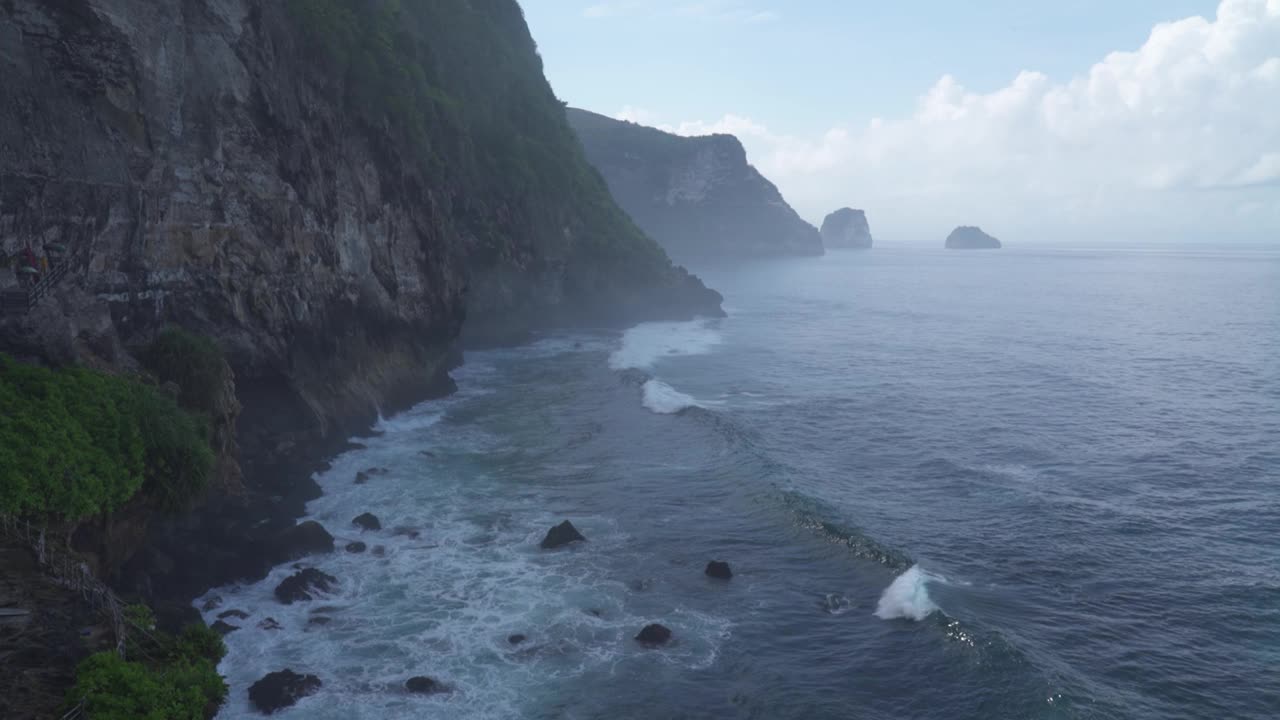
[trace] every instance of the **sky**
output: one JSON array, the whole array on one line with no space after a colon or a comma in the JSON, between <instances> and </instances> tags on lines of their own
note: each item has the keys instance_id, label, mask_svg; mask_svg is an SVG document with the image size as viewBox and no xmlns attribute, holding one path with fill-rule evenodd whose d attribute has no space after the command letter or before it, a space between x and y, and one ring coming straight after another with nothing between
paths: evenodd
<instances>
[{"instance_id":1,"label":"sky","mask_svg":"<svg viewBox=\"0 0 1280 720\"><path fill-rule=\"evenodd\" d=\"M1007 241L1280 242L1280 0L992 0L964 3L947 0L521 0L552 87L570 105L687 135L728 132L741 138L750 160L806 219L818 225L826 213L843 206L865 209L878 241L935 242L957 225L974 224Z\"/></svg>"}]
</instances>

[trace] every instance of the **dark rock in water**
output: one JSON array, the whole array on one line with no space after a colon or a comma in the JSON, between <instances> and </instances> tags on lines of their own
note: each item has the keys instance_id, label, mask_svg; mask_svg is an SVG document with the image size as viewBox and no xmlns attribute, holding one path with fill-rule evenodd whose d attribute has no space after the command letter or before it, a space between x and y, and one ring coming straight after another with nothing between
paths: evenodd
<instances>
[{"instance_id":1,"label":"dark rock in water","mask_svg":"<svg viewBox=\"0 0 1280 720\"><path fill-rule=\"evenodd\" d=\"M348 553L356 554L365 552L367 548L365 542L355 541L347 544L345 548Z\"/></svg>"},{"instance_id":2,"label":"dark rock in water","mask_svg":"<svg viewBox=\"0 0 1280 720\"><path fill-rule=\"evenodd\" d=\"M368 482L369 478L368 473L363 471L358 471L355 477L354 484L360 485Z\"/></svg>"},{"instance_id":3,"label":"dark rock in water","mask_svg":"<svg viewBox=\"0 0 1280 720\"><path fill-rule=\"evenodd\" d=\"M371 551L374 556L380 557L384 557L386 553L386 549L383 545L378 545L373 547L372 551Z\"/></svg>"},{"instance_id":4,"label":"dark rock in water","mask_svg":"<svg viewBox=\"0 0 1280 720\"><path fill-rule=\"evenodd\" d=\"M278 601L286 605L301 601L305 601L314 599L313 591L328 592L337 584L337 579L315 568L307 568L284 580L276 587L274 592Z\"/></svg>"},{"instance_id":5,"label":"dark rock in water","mask_svg":"<svg viewBox=\"0 0 1280 720\"><path fill-rule=\"evenodd\" d=\"M220 635L225 636L241 628L238 626L232 625L222 620L218 620L208 627Z\"/></svg>"},{"instance_id":6,"label":"dark rock in water","mask_svg":"<svg viewBox=\"0 0 1280 720\"><path fill-rule=\"evenodd\" d=\"M636 579L629 582L628 587L632 590L638 592L644 592L650 590L653 586L654 583L652 579L645 578L643 579Z\"/></svg>"},{"instance_id":7,"label":"dark rock in water","mask_svg":"<svg viewBox=\"0 0 1280 720\"><path fill-rule=\"evenodd\" d=\"M386 475L390 473L390 469L383 467L372 467L365 470L365 472L370 476L381 476Z\"/></svg>"},{"instance_id":8,"label":"dark rock in water","mask_svg":"<svg viewBox=\"0 0 1280 720\"><path fill-rule=\"evenodd\" d=\"M435 694L448 692L447 686L429 677L423 676L415 676L406 681L405 687L409 692L417 694Z\"/></svg>"},{"instance_id":9,"label":"dark rock in water","mask_svg":"<svg viewBox=\"0 0 1280 720\"><path fill-rule=\"evenodd\" d=\"M218 595L213 595L206 600L202 605L202 609L207 612L208 611L214 610L221 606L223 602L222 596Z\"/></svg>"},{"instance_id":10,"label":"dark rock in water","mask_svg":"<svg viewBox=\"0 0 1280 720\"><path fill-rule=\"evenodd\" d=\"M668 628L660 624L650 624L643 628L635 638L639 642L643 645L652 647L666 644L672 638L672 631Z\"/></svg>"},{"instance_id":11,"label":"dark rock in water","mask_svg":"<svg viewBox=\"0 0 1280 720\"><path fill-rule=\"evenodd\" d=\"M332 618L327 616L313 616L308 619L307 626L308 628L313 627L320 627L325 626L332 622Z\"/></svg>"},{"instance_id":12,"label":"dark rock in water","mask_svg":"<svg viewBox=\"0 0 1280 720\"><path fill-rule=\"evenodd\" d=\"M270 550L268 554L275 565L314 554L331 553L334 549L334 539L317 521L306 521L282 532L269 542Z\"/></svg>"},{"instance_id":13,"label":"dark rock in water","mask_svg":"<svg viewBox=\"0 0 1280 720\"><path fill-rule=\"evenodd\" d=\"M973 226L959 226L946 238L945 247L949 249L998 249L1003 246L999 240L987 234L977 227Z\"/></svg>"},{"instance_id":14,"label":"dark rock in water","mask_svg":"<svg viewBox=\"0 0 1280 720\"><path fill-rule=\"evenodd\" d=\"M248 691L250 701L259 711L269 715L279 710L293 706L301 699L317 692L323 684L315 675L301 675L288 669L270 673L252 685Z\"/></svg>"},{"instance_id":15,"label":"dark rock in water","mask_svg":"<svg viewBox=\"0 0 1280 720\"><path fill-rule=\"evenodd\" d=\"M867 249L872 247L873 241L864 211L845 207L830 214L823 221L820 231L825 247L829 249L838 248Z\"/></svg>"},{"instance_id":16,"label":"dark rock in water","mask_svg":"<svg viewBox=\"0 0 1280 720\"><path fill-rule=\"evenodd\" d=\"M566 520L548 531L540 545L541 549L555 549L572 543L587 540L570 522Z\"/></svg>"},{"instance_id":17,"label":"dark rock in water","mask_svg":"<svg viewBox=\"0 0 1280 720\"><path fill-rule=\"evenodd\" d=\"M511 634L507 639L508 643L512 645L517 645L522 643L527 640L527 636L523 634Z\"/></svg>"},{"instance_id":18,"label":"dark rock in water","mask_svg":"<svg viewBox=\"0 0 1280 720\"><path fill-rule=\"evenodd\" d=\"M258 623L258 627L261 629L271 631L281 630L282 626L278 621L271 617L268 617Z\"/></svg>"},{"instance_id":19,"label":"dark rock in water","mask_svg":"<svg viewBox=\"0 0 1280 720\"><path fill-rule=\"evenodd\" d=\"M417 540L420 536L420 531L416 529L402 526L393 529L392 533L393 537L398 537L402 536Z\"/></svg>"},{"instance_id":20,"label":"dark rock in water","mask_svg":"<svg viewBox=\"0 0 1280 720\"><path fill-rule=\"evenodd\" d=\"M381 530L381 524L378 518L372 514L367 512L353 519L352 523L364 530L371 531Z\"/></svg>"},{"instance_id":21,"label":"dark rock in water","mask_svg":"<svg viewBox=\"0 0 1280 720\"><path fill-rule=\"evenodd\" d=\"M246 619L250 616L247 612L236 609L221 612L216 618L221 619L234 618L239 619Z\"/></svg>"},{"instance_id":22,"label":"dark rock in water","mask_svg":"<svg viewBox=\"0 0 1280 720\"><path fill-rule=\"evenodd\" d=\"M713 578L727 580L732 578L733 576L730 566L727 562L714 560L709 562L705 570L705 575Z\"/></svg>"}]
</instances>

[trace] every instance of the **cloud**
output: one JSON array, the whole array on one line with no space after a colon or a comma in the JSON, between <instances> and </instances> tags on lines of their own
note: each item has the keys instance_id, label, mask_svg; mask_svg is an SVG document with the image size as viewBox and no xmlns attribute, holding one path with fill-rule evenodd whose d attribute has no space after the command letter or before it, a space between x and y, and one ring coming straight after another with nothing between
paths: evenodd
<instances>
[{"instance_id":1,"label":"cloud","mask_svg":"<svg viewBox=\"0 0 1280 720\"><path fill-rule=\"evenodd\" d=\"M727 131L741 137L753 160L806 216L817 220L828 211L848 203L900 222L912 232L964 223L1004 224L1026 233L1053 223L1065 232L1086 225L1192 231L1246 218L1253 228L1280 228L1280 0L1223 0L1212 20L1196 17L1155 26L1143 46L1132 52L1113 52L1076 77L1060 83L1038 72L1022 71L1008 85L989 93L974 93L948 74L919 97L915 111L906 117L873 120L861 126L840 125L813 137L778 132L745 116L728 114L716 121L666 124L664 129L688 135Z\"/></svg>"},{"instance_id":2,"label":"cloud","mask_svg":"<svg viewBox=\"0 0 1280 720\"><path fill-rule=\"evenodd\" d=\"M599 19L635 15L678 18L706 21L751 24L769 23L777 20L781 17L776 11L759 8L738 0L703 0L699 2L643 2L639 0L611 0L590 5L583 10L583 15L588 18Z\"/></svg>"}]
</instances>

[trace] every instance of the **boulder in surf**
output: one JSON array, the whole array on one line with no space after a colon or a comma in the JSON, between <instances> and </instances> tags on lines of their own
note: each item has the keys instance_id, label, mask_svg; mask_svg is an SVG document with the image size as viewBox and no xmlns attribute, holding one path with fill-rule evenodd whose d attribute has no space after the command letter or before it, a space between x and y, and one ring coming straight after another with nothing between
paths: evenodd
<instances>
[{"instance_id":1,"label":"boulder in surf","mask_svg":"<svg viewBox=\"0 0 1280 720\"><path fill-rule=\"evenodd\" d=\"M708 563L704 572L708 576L716 579L727 580L731 579L733 575L729 564L724 561L713 560Z\"/></svg>"},{"instance_id":2,"label":"boulder in surf","mask_svg":"<svg viewBox=\"0 0 1280 720\"><path fill-rule=\"evenodd\" d=\"M541 549L555 549L575 542L586 541L586 538L567 520L550 529L540 544Z\"/></svg>"},{"instance_id":3,"label":"boulder in surf","mask_svg":"<svg viewBox=\"0 0 1280 720\"><path fill-rule=\"evenodd\" d=\"M268 674L251 686L248 691L250 702L262 713L270 715L279 710L293 706L301 699L313 694L321 688L322 682L314 675L302 675L288 669Z\"/></svg>"},{"instance_id":4,"label":"boulder in surf","mask_svg":"<svg viewBox=\"0 0 1280 720\"><path fill-rule=\"evenodd\" d=\"M656 647L668 643L672 636L672 631L668 628L660 624L654 624L646 625L634 639L646 647Z\"/></svg>"},{"instance_id":5,"label":"boulder in surf","mask_svg":"<svg viewBox=\"0 0 1280 720\"><path fill-rule=\"evenodd\" d=\"M373 514L366 512L352 519L352 523L363 530L370 531L380 530L382 526L379 519Z\"/></svg>"}]
</instances>

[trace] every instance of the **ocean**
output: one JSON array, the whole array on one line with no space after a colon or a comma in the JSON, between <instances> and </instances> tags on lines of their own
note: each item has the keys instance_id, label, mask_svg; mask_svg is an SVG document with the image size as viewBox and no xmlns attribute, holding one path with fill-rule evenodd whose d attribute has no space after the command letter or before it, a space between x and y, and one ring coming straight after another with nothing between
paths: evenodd
<instances>
[{"instance_id":1,"label":"ocean","mask_svg":"<svg viewBox=\"0 0 1280 720\"><path fill-rule=\"evenodd\" d=\"M268 672L287 668L320 676L324 688L276 718L559 718L959 719L963 718L1280 718L1280 250L1203 248L1017 249L977 252L887 248L699 272L724 298L728 318L549 336L525 347L467 354L455 394L381 421L375 434L316 477L326 493L307 509L338 538L339 552L303 560L340 580L332 595L285 607L271 593L295 569L283 565L261 583L215 589L224 602L205 616L241 609L222 667L232 690L219 718L250 718L247 687ZM537 547L546 530L569 518L588 540L554 552ZM632 638L652 621L673 629L671 644L649 650ZM410 696L402 684L420 674L448 685L446 695ZM383 530L361 532L350 520L365 511L379 516ZM729 582L703 575L713 558L732 564ZM370 547L359 555L341 549L356 539ZM356 485L356 472L384 468Z\"/></svg>"}]
</instances>

